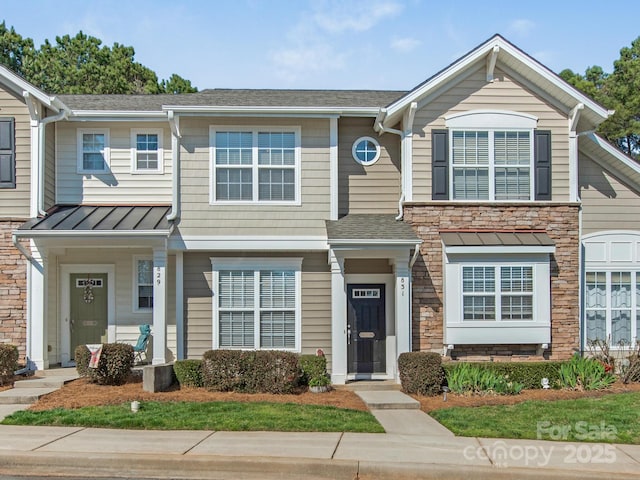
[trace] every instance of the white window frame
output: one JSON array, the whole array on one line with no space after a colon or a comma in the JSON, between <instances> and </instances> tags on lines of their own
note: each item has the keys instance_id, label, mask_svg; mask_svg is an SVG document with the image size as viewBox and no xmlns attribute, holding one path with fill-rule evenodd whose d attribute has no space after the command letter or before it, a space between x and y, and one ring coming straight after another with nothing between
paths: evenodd
<instances>
[{"instance_id":1,"label":"white window frame","mask_svg":"<svg viewBox=\"0 0 640 480\"><path fill-rule=\"evenodd\" d=\"M164 161L163 138L163 129L131 129L131 173L134 174L153 175L164 174ZM148 134L157 135L158 141L158 147L157 151L158 161L158 166L154 169L140 169L137 165L137 134Z\"/></svg>"},{"instance_id":2,"label":"white window frame","mask_svg":"<svg viewBox=\"0 0 640 480\"><path fill-rule=\"evenodd\" d=\"M107 128L82 128L77 130L77 174L104 174L109 172L110 166L110 130ZM84 162L83 135L86 134L103 134L105 139L104 151L102 152L104 160L105 168L101 170L84 169Z\"/></svg>"},{"instance_id":3,"label":"white window frame","mask_svg":"<svg viewBox=\"0 0 640 480\"><path fill-rule=\"evenodd\" d=\"M219 272L227 270L239 270L252 271L254 275L254 293L256 300L253 307L254 313L254 347L236 348L242 350L279 350L301 352L302 282L302 258L239 258L211 257L212 275L212 300L213 322L212 349L221 349L219 339L219 311L218 302L219 280ZM295 348L260 348L260 310L259 297L260 293L259 286L259 274L260 270L285 270L294 271L295 277Z\"/></svg>"},{"instance_id":4,"label":"white window frame","mask_svg":"<svg viewBox=\"0 0 640 480\"><path fill-rule=\"evenodd\" d=\"M134 313L148 313L153 311L153 308L139 306L139 296L138 269L138 265L139 261L152 261L152 281L153 279L153 257L145 255L134 255L132 260L133 266L132 268L133 272L132 292L133 298L132 305ZM150 284L153 289L153 282Z\"/></svg>"},{"instance_id":5,"label":"white window frame","mask_svg":"<svg viewBox=\"0 0 640 480\"><path fill-rule=\"evenodd\" d=\"M498 110L472 110L445 116L445 125L448 130L449 149L448 154L449 162L449 200L457 202L494 202L505 203L522 202L520 203L535 201L535 164L534 152L535 130L537 126L538 118L532 115L519 112ZM453 156L453 131L488 132L489 162L486 166L489 171L488 179L489 185L489 194L487 199L454 199ZM495 169L507 166L495 164L495 140L494 136L496 132L526 132L530 134L529 191L529 199L495 199ZM478 164L477 167L485 167Z\"/></svg>"},{"instance_id":6,"label":"white window frame","mask_svg":"<svg viewBox=\"0 0 640 480\"><path fill-rule=\"evenodd\" d=\"M301 205L301 126L247 126L243 127L218 125L209 127L209 196L209 205ZM260 168L258 164L258 132L267 132L271 133L290 132L295 133L295 156L294 175L295 181L294 200L289 201L259 200L259 172ZM252 132L252 164L244 167L252 169L252 200L216 200L216 146L215 141L217 132Z\"/></svg>"},{"instance_id":7,"label":"white window frame","mask_svg":"<svg viewBox=\"0 0 640 480\"><path fill-rule=\"evenodd\" d=\"M352 156L355 161L359 164L363 166L370 166L374 164L379 160L381 153L381 148L379 142L375 138L368 136L362 136L355 140L352 146ZM372 143L375 147L376 153L373 159L368 161L364 161L358 157L357 152L357 147L362 141L367 141Z\"/></svg>"}]
</instances>

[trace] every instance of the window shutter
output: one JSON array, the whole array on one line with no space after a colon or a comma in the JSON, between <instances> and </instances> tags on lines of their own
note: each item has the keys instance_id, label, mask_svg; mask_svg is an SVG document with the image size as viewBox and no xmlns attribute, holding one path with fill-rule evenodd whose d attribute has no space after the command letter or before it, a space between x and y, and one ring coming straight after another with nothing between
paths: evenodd
<instances>
[{"instance_id":1,"label":"window shutter","mask_svg":"<svg viewBox=\"0 0 640 480\"><path fill-rule=\"evenodd\" d=\"M449 200L449 183L448 179L449 167L448 130L432 130L432 200Z\"/></svg>"},{"instance_id":2,"label":"window shutter","mask_svg":"<svg viewBox=\"0 0 640 480\"><path fill-rule=\"evenodd\" d=\"M551 131L541 131L535 130L534 156L535 182L535 200L551 200Z\"/></svg>"},{"instance_id":3,"label":"window shutter","mask_svg":"<svg viewBox=\"0 0 640 480\"><path fill-rule=\"evenodd\" d=\"M15 124L13 118L4 118L0 120L0 188L16 188L15 178Z\"/></svg>"}]
</instances>

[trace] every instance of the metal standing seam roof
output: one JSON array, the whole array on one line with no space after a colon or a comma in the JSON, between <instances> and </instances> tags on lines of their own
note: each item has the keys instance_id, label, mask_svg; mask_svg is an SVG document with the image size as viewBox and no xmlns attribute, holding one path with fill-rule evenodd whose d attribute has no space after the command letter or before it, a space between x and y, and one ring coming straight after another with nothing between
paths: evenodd
<instances>
[{"instance_id":1,"label":"metal standing seam roof","mask_svg":"<svg viewBox=\"0 0 640 480\"><path fill-rule=\"evenodd\" d=\"M390 242L402 242L410 244L420 243L421 241L417 236L410 225L401 220L396 220L394 214L349 214L336 221L326 221L326 226L329 243L340 243L346 241L358 241L369 242L373 241Z\"/></svg>"},{"instance_id":2,"label":"metal standing seam roof","mask_svg":"<svg viewBox=\"0 0 640 480\"><path fill-rule=\"evenodd\" d=\"M58 98L67 106L73 110L162 112L162 106L204 106L227 107L279 107L359 108L379 108L390 104L404 95L407 91L367 90L288 90L266 89L207 89L200 92L187 94L132 95L128 94L96 95L59 95Z\"/></svg>"},{"instance_id":3,"label":"metal standing seam roof","mask_svg":"<svg viewBox=\"0 0 640 480\"><path fill-rule=\"evenodd\" d=\"M171 225L166 218L172 208L168 206L97 206L81 205L57 207L48 215L42 218L31 219L20 227L18 231L45 232L90 232L103 231L120 232L124 233L156 231L160 234L169 232Z\"/></svg>"},{"instance_id":4,"label":"metal standing seam roof","mask_svg":"<svg viewBox=\"0 0 640 480\"><path fill-rule=\"evenodd\" d=\"M485 231L483 232L441 232L440 235L443 242L446 246L554 246L555 243L546 233L538 231L518 232L495 232Z\"/></svg>"}]
</instances>

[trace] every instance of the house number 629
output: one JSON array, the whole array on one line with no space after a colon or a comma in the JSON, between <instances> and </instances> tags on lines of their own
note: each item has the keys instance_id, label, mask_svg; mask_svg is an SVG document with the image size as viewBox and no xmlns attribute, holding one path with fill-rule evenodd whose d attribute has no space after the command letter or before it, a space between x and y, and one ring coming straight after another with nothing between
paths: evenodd
<instances>
[{"instance_id":1,"label":"house number 629","mask_svg":"<svg viewBox=\"0 0 640 480\"><path fill-rule=\"evenodd\" d=\"M156 268L156 284L159 285L161 284L161 273L160 268Z\"/></svg>"}]
</instances>

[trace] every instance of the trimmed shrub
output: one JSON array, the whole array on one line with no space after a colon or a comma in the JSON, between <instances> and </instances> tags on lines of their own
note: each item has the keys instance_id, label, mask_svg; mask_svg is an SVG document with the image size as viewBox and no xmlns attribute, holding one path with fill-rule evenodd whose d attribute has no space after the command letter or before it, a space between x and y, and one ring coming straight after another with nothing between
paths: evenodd
<instances>
[{"instance_id":1,"label":"trimmed shrub","mask_svg":"<svg viewBox=\"0 0 640 480\"><path fill-rule=\"evenodd\" d=\"M91 358L91 354L88 348L84 345L78 345L75 350L74 355L76 366L77 373L82 377L88 376L88 366Z\"/></svg>"},{"instance_id":2,"label":"trimmed shrub","mask_svg":"<svg viewBox=\"0 0 640 480\"><path fill-rule=\"evenodd\" d=\"M437 353L431 352L407 352L400 355L398 359L398 368L403 391L407 393L413 393L423 395L435 395L441 392L441 388L444 380L444 372L442 368L441 356Z\"/></svg>"},{"instance_id":3,"label":"trimmed shrub","mask_svg":"<svg viewBox=\"0 0 640 480\"><path fill-rule=\"evenodd\" d=\"M132 345L121 343L108 343L102 345L102 350L99 362L97 368L88 368L89 361L86 359L86 367L84 367L85 355L80 348L76 348L76 355L80 350L80 359L83 366L79 368L76 362L78 372L85 371L87 376L91 382L103 385L121 385L125 383L131 373L131 369L134 363L134 353ZM88 353L89 351L86 347L82 346Z\"/></svg>"},{"instance_id":4,"label":"trimmed shrub","mask_svg":"<svg viewBox=\"0 0 640 480\"><path fill-rule=\"evenodd\" d=\"M212 391L234 391L250 393L290 393L298 384L300 376L299 361L298 355L292 352L274 351L267 351L210 350L204 353L202 365L202 377L205 388Z\"/></svg>"},{"instance_id":5,"label":"trimmed shrub","mask_svg":"<svg viewBox=\"0 0 640 480\"><path fill-rule=\"evenodd\" d=\"M202 370L202 360L190 359L192 360L179 360L174 362L173 369L177 380L181 387L203 387Z\"/></svg>"},{"instance_id":6,"label":"trimmed shrub","mask_svg":"<svg viewBox=\"0 0 640 480\"><path fill-rule=\"evenodd\" d=\"M615 382L616 377L612 374L606 371L605 365L601 361L583 357L579 355L574 355L570 361L563 364L560 368L560 378L558 384L561 388L569 388L579 390L598 390L608 387Z\"/></svg>"},{"instance_id":7,"label":"trimmed shrub","mask_svg":"<svg viewBox=\"0 0 640 480\"><path fill-rule=\"evenodd\" d=\"M550 385L554 385L558 382L560 373L560 366L565 362L551 361L544 362L464 362L484 369L489 370L499 376L505 377L509 381L520 384L526 389L538 389L542 388L541 382L542 378L548 378ZM448 379L453 370L462 362L451 362L442 364Z\"/></svg>"},{"instance_id":8,"label":"trimmed shrub","mask_svg":"<svg viewBox=\"0 0 640 480\"><path fill-rule=\"evenodd\" d=\"M481 394L506 394L511 395L520 393L524 387L524 385L509 379L507 375L502 375L493 370L482 365L465 362L455 363L453 368L448 369L446 373L448 387L452 392L464 394L464 393Z\"/></svg>"},{"instance_id":9,"label":"trimmed shrub","mask_svg":"<svg viewBox=\"0 0 640 480\"><path fill-rule=\"evenodd\" d=\"M327 377L326 360L326 356L312 355L301 355L299 358L299 365L302 375L300 381L303 385L310 385L311 380Z\"/></svg>"},{"instance_id":10,"label":"trimmed shrub","mask_svg":"<svg viewBox=\"0 0 640 480\"><path fill-rule=\"evenodd\" d=\"M15 371L17 371L19 354L16 346L11 344L0 344L0 385L3 385L12 379Z\"/></svg>"}]
</instances>

